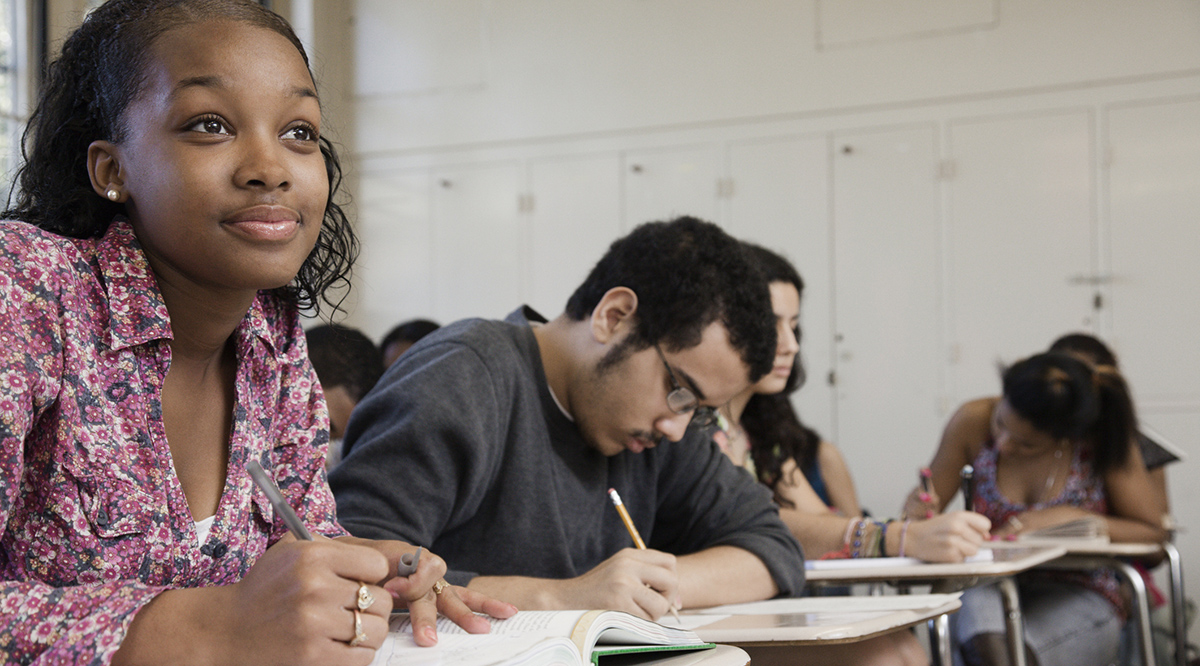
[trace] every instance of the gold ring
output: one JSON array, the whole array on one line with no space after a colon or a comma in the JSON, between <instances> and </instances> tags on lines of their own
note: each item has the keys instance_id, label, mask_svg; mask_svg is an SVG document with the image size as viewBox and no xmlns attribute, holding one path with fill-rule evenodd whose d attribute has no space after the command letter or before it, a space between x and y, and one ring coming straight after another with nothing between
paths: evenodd
<instances>
[{"instance_id":1,"label":"gold ring","mask_svg":"<svg viewBox=\"0 0 1200 666\"><path fill-rule=\"evenodd\" d=\"M440 579L434 583L432 588L436 596L440 594L451 585L444 579Z\"/></svg>"},{"instance_id":2,"label":"gold ring","mask_svg":"<svg viewBox=\"0 0 1200 666\"><path fill-rule=\"evenodd\" d=\"M366 641L367 637L362 628L361 613L358 609L353 610L354 618L354 626L355 634L348 644L351 647L356 647Z\"/></svg>"},{"instance_id":3,"label":"gold ring","mask_svg":"<svg viewBox=\"0 0 1200 666\"><path fill-rule=\"evenodd\" d=\"M366 612L375 602L375 597L371 593L365 583L360 582L358 587L356 600L357 610Z\"/></svg>"}]
</instances>

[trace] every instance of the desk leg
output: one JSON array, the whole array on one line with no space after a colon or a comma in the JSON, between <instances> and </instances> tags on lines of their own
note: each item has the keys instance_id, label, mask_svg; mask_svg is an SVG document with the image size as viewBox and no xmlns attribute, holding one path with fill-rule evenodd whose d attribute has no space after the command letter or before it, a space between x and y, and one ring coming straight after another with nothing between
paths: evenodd
<instances>
[{"instance_id":1,"label":"desk leg","mask_svg":"<svg viewBox=\"0 0 1200 666\"><path fill-rule=\"evenodd\" d=\"M1008 576L1000 579L997 583L1002 596L1004 609L1006 614L1008 642L1012 666L1026 666L1023 621L1015 578Z\"/></svg>"},{"instance_id":2,"label":"desk leg","mask_svg":"<svg viewBox=\"0 0 1200 666\"><path fill-rule=\"evenodd\" d=\"M1167 542L1163 546L1169 562L1168 574L1171 597L1175 647L1175 660L1176 666L1187 666L1187 639L1182 565L1179 552L1173 543Z\"/></svg>"},{"instance_id":3,"label":"desk leg","mask_svg":"<svg viewBox=\"0 0 1200 666\"><path fill-rule=\"evenodd\" d=\"M933 618L929 619L927 623L928 627L931 652L931 661L933 666L954 666L951 651L951 644L948 626L948 614L943 614Z\"/></svg>"},{"instance_id":4,"label":"desk leg","mask_svg":"<svg viewBox=\"0 0 1200 666\"><path fill-rule=\"evenodd\" d=\"M1119 574L1124 576L1133 589L1133 616L1131 620L1137 622L1137 639L1140 643L1143 656L1142 662L1144 666L1155 666L1156 661L1150 624L1148 596L1144 581L1140 573L1131 565L1125 561L1115 560L1114 564Z\"/></svg>"}]
</instances>

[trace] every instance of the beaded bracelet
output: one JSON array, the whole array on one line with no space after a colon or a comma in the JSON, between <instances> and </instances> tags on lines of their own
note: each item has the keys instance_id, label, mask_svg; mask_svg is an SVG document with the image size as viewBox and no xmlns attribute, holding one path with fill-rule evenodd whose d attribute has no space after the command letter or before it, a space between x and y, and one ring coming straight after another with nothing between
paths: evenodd
<instances>
[{"instance_id":1,"label":"beaded bracelet","mask_svg":"<svg viewBox=\"0 0 1200 666\"><path fill-rule=\"evenodd\" d=\"M864 556L863 550L864 536L868 523L864 518L857 520L852 539L850 544L851 548L851 558L860 558Z\"/></svg>"},{"instance_id":2,"label":"beaded bracelet","mask_svg":"<svg viewBox=\"0 0 1200 666\"><path fill-rule=\"evenodd\" d=\"M848 522L845 530L843 536L842 542L845 546L849 546L850 542L851 533L854 528L855 524L858 522L858 518L851 518Z\"/></svg>"},{"instance_id":3,"label":"beaded bracelet","mask_svg":"<svg viewBox=\"0 0 1200 666\"><path fill-rule=\"evenodd\" d=\"M886 556L886 534L888 525L891 521L884 521L876 524L880 525L879 550L878 556L882 557Z\"/></svg>"}]
</instances>

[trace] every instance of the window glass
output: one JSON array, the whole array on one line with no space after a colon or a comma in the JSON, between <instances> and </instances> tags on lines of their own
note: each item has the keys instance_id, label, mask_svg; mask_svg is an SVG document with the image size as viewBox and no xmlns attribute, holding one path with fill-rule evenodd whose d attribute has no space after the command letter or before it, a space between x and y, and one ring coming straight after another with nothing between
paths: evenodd
<instances>
[{"instance_id":1,"label":"window glass","mask_svg":"<svg viewBox=\"0 0 1200 666\"><path fill-rule=\"evenodd\" d=\"M0 188L0 204L5 201L13 173L18 163L20 134L23 128L23 119L19 116L18 97L20 90L20 69L17 54L17 39L18 31L16 9L17 0L0 0Z\"/></svg>"}]
</instances>

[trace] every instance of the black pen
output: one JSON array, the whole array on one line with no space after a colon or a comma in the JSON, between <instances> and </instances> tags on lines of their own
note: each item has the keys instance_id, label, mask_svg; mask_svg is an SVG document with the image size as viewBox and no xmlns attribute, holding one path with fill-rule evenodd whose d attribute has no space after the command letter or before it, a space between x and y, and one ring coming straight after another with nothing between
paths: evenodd
<instances>
[{"instance_id":1,"label":"black pen","mask_svg":"<svg viewBox=\"0 0 1200 666\"><path fill-rule=\"evenodd\" d=\"M973 488L973 476L974 470L972 465L966 463L963 467L960 473L963 496L964 496L964 508L968 511L974 511L973 507L974 503Z\"/></svg>"},{"instance_id":2,"label":"black pen","mask_svg":"<svg viewBox=\"0 0 1200 666\"><path fill-rule=\"evenodd\" d=\"M256 484L265 494L276 512L281 515L286 525L297 540L312 541L312 537L303 523L292 508L284 499L279 489L257 461L252 460L245 465L247 470Z\"/></svg>"}]
</instances>

